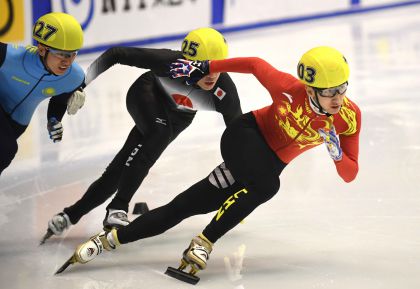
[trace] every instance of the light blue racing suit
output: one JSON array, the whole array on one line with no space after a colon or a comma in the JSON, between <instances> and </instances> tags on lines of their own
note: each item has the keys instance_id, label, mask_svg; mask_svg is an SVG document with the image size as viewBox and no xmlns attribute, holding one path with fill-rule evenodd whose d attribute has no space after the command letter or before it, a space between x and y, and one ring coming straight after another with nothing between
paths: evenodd
<instances>
[{"instance_id":1,"label":"light blue racing suit","mask_svg":"<svg viewBox=\"0 0 420 289\"><path fill-rule=\"evenodd\" d=\"M74 62L63 75L55 75L47 71L37 51L37 47L31 46L24 47L12 44L0 43L0 174L10 163L14 157L17 151L17 139L24 131L28 125L36 108L40 102L48 98L50 99L47 119L54 117L61 121L67 106L67 101L74 91L84 86L85 75L81 67Z\"/></svg>"}]
</instances>

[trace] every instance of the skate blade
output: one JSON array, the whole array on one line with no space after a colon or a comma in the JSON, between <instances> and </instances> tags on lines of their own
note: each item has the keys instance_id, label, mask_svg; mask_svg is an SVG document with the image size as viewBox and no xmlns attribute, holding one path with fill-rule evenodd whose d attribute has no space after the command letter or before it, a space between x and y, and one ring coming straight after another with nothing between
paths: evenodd
<instances>
[{"instance_id":1,"label":"skate blade","mask_svg":"<svg viewBox=\"0 0 420 289\"><path fill-rule=\"evenodd\" d=\"M75 263L76 263L76 259L74 257L74 255L68 259L55 273L54 275L56 275L61 273L69 266Z\"/></svg>"},{"instance_id":2,"label":"skate blade","mask_svg":"<svg viewBox=\"0 0 420 289\"><path fill-rule=\"evenodd\" d=\"M194 285L198 283L200 279L200 278L196 276L183 271L172 267L168 267L165 273L167 275L174 278L187 283Z\"/></svg>"},{"instance_id":3,"label":"skate blade","mask_svg":"<svg viewBox=\"0 0 420 289\"><path fill-rule=\"evenodd\" d=\"M39 244L39 245L43 245L47 239L48 239L55 234L49 229L48 229L46 233L41 240Z\"/></svg>"}]
</instances>

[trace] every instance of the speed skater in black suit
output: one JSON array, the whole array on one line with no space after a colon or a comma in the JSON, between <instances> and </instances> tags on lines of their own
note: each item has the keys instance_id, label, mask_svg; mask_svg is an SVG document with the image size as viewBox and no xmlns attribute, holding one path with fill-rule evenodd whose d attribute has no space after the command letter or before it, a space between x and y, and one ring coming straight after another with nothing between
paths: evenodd
<instances>
[{"instance_id":1,"label":"speed skater in black suit","mask_svg":"<svg viewBox=\"0 0 420 289\"><path fill-rule=\"evenodd\" d=\"M191 124L198 110L216 111L222 114L225 124L229 124L242 113L238 94L234 83L227 73L213 73L208 75L194 85L188 85L185 79L169 79L168 70L169 65L178 59L186 59L194 61L209 59L217 60L226 59L228 52L228 48L225 38L217 31L211 28L201 28L192 31L185 37L182 43L181 51L162 49L123 47L115 47L107 50L90 65L87 71L86 83L89 83L115 64L129 65L150 70L139 77L132 85L128 91L126 101L127 109L135 123L125 143L100 178L92 183L80 200L52 217L48 224L48 230L40 244L53 235L60 235L72 225L76 224L83 216L115 194L112 200L108 205L103 225L105 230L109 230L130 224L127 215L130 201L153 165L171 142L185 129Z\"/></svg>"}]
</instances>

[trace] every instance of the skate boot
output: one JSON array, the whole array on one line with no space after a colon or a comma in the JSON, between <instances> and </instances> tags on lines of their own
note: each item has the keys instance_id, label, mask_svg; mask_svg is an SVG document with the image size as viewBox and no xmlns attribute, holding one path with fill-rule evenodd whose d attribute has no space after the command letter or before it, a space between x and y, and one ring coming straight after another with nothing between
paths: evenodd
<instances>
[{"instance_id":1,"label":"skate boot","mask_svg":"<svg viewBox=\"0 0 420 289\"><path fill-rule=\"evenodd\" d=\"M44 244L47 239L54 235L58 236L62 235L64 231L70 227L71 223L69 217L66 213L62 212L53 216L51 220L49 220L48 224L48 228L46 233L40 242L40 245Z\"/></svg>"},{"instance_id":2,"label":"skate boot","mask_svg":"<svg viewBox=\"0 0 420 289\"><path fill-rule=\"evenodd\" d=\"M164 273L179 280L192 284L196 284L200 279L200 278L194 275L199 271L205 269L207 265L207 261L212 250L213 244L202 234L193 238L188 248L183 252L183 257L180 266L176 269L172 267L168 267L167 271ZM190 266L190 269L188 273L183 270L187 268L187 266Z\"/></svg>"},{"instance_id":3,"label":"skate boot","mask_svg":"<svg viewBox=\"0 0 420 289\"><path fill-rule=\"evenodd\" d=\"M111 209L107 210L107 213L103 222L103 229L106 231L111 231L113 228L118 229L122 227L127 226L130 222L128 219L127 214L124 210L120 210Z\"/></svg>"},{"instance_id":4,"label":"skate boot","mask_svg":"<svg viewBox=\"0 0 420 289\"><path fill-rule=\"evenodd\" d=\"M58 274L62 272L70 265L76 263L84 264L94 259L95 258L105 250L110 251L116 249L116 247L120 245L116 232L116 229L112 229L109 233L104 231L92 237L87 241L79 245L76 249L74 253L63 266L59 268L55 274Z\"/></svg>"}]
</instances>

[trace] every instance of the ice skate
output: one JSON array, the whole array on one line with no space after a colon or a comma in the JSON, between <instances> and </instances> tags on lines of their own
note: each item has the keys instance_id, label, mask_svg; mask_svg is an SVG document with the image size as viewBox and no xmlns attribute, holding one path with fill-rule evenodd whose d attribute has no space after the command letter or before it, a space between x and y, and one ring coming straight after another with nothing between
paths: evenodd
<instances>
[{"instance_id":1,"label":"ice skate","mask_svg":"<svg viewBox=\"0 0 420 289\"><path fill-rule=\"evenodd\" d=\"M46 233L43 237L40 242L40 245L44 244L47 239L54 235L59 236L63 234L63 232L69 228L71 224L70 220L67 214L63 212L62 212L53 216L51 220L49 220L48 224L48 228Z\"/></svg>"},{"instance_id":2,"label":"ice skate","mask_svg":"<svg viewBox=\"0 0 420 289\"><path fill-rule=\"evenodd\" d=\"M127 226L130 222L128 219L127 213L123 210L118 210L111 209L107 210L107 213L103 222L103 229L106 231L111 231L113 228L118 229L122 227Z\"/></svg>"},{"instance_id":3,"label":"ice skate","mask_svg":"<svg viewBox=\"0 0 420 289\"><path fill-rule=\"evenodd\" d=\"M92 237L86 242L79 245L76 249L73 255L57 270L55 274L58 274L62 272L70 265L77 263L84 264L92 260L97 256L102 253L104 249L108 251L114 250L118 246L120 245L116 233L116 229L112 229L109 233L104 231Z\"/></svg>"},{"instance_id":4,"label":"ice skate","mask_svg":"<svg viewBox=\"0 0 420 289\"><path fill-rule=\"evenodd\" d=\"M170 276L179 280L192 284L195 284L201 279L195 275L197 272L205 269L207 265L207 261L212 250L213 244L202 234L199 235L193 238L188 248L184 251L180 266L176 269L172 267L168 267L165 273ZM189 265L190 267L189 272L184 271Z\"/></svg>"}]
</instances>

